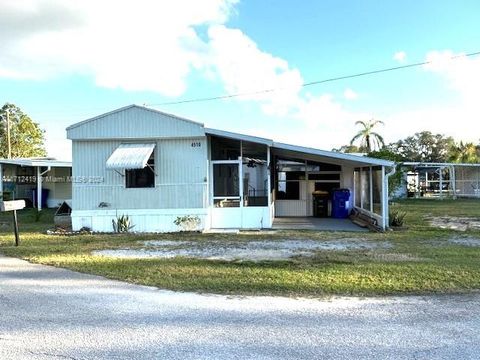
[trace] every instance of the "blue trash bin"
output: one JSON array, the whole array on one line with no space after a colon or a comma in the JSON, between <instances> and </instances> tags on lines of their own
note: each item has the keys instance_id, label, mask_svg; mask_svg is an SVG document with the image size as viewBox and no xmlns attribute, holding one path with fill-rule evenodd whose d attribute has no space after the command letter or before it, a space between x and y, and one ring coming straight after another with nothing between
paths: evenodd
<instances>
[{"instance_id":1,"label":"blue trash bin","mask_svg":"<svg viewBox=\"0 0 480 360\"><path fill-rule=\"evenodd\" d=\"M349 216L348 202L350 198L350 191L347 189L338 189L333 191L332 202L332 217L341 219L346 218Z\"/></svg>"},{"instance_id":2,"label":"blue trash bin","mask_svg":"<svg viewBox=\"0 0 480 360\"><path fill-rule=\"evenodd\" d=\"M42 189L42 202L41 204L42 208L46 208L48 207L47 204L49 193L49 189ZM32 202L34 207L37 208L38 208L37 203L37 189L33 189L32 192Z\"/></svg>"}]
</instances>

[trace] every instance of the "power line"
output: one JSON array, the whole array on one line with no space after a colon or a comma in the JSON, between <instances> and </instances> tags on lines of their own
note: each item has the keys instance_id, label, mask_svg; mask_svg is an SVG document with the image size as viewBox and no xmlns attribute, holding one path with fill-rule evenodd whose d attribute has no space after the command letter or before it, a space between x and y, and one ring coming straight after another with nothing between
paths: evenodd
<instances>
[{"instance_id":1,"label":"power line","mask_svg":"<svg viewBox=\"0 0 480 360\"><path fill-rule=\"evenodd\" d=\"M300 87L305 87L347 79L371 75L404 69L422 66L433 63L433 61L425 61L411 64L375 70L337 77L303 83ZM197 98L176 101L151 104L145 104L145 106L158 106L173 105L197 102L202 102L227 99L245 96L259 95L287 89L285 88L272 88L255 91L231 94L211 97ZM472 53L457 55L450 57L449 60L454 60L458 58L469 57L480 55L480 51L472 52Z\"/></svg>"}]
</instances>

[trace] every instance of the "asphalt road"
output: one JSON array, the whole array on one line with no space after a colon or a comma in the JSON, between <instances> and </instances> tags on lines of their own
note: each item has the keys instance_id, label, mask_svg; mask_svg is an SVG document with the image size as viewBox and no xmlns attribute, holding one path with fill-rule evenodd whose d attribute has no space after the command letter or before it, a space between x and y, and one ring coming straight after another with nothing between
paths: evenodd
<instances>
[{"instance_id":1,"label":"asphalt road","mask_svg":"<svg viewBox=\"0 0 480 360\"><path fill-rule=\"evenodd\" d=\"M480 294L451 296L376 298L338 298L327 300L280 298L270 297L232 297L169 292L148 287L132 285L45 266L35 265L16 259L0 257L0 359L260 359L369 359L373 358L402 359L480 359Z\"/></svg>"}]
</instances>

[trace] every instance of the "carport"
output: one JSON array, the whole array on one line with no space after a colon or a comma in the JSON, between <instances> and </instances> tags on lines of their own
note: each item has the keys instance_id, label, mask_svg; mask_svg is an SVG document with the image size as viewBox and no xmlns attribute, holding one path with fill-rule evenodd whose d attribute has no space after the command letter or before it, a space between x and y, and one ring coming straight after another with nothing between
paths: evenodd
<instances>
[{"instance_id":1,"label":"carport","mask_svg":"<svg viewBox=\"0 0 480 360\"><path fill-rule=\"evenodd\" d=\"M388 177L394 173L394 163L389 161L361 156L334 152L274 142L271 148L271 155L272 197L274 209L273 228L307 228L331 230L352 230L350 220L343 220L343 227L341 219L331 219L332 205L331 199L334 189L348 189L350 193L350 198L346 205L349 210L353 209L375 220L378 227L384 230L388 225ZM328 202L328 208L321 214L315 213L315 197L321 193Z\"/></svg>"},{"instance_id":2,"label":"carport","mask_svg":"<svg viewBox=\"0 0 480 360\"><path fill-rule=\"evenodd\" d=\"M211 228L219 229L234 228L252 229L259 228L275 228L333 230L361 230L357 226L351 223L349 219L332 216L332 196L335 190L348 189L350 196L345 204L349 213L353 209L364 217L372 219L378 229L388 228L388 177L395 172L395 163L390 161L281 143L267 139L219 130L207 129L210 143L210 180ZM324 206L320 212L320 198Z\"/></svg>"},{"instance_id":3,"label":"carport","mask_svg":"<svg viewBox=\"0 0 480 360\"><path fill-rule=\"evenodd\" d=\"M360 227L348 219L323 218L309 217L275 217L272 228L276 230L305 230L328 231L356 232L361 231L368 231L368 229Z\"/></svg>"},{"instance_id":4,"label":"carport","mask_svg":"<svg viewBox=\"0 0 480 360\"><path fill-rule=\"evenodd\" d=\"M25 199L40 211L44 207L55 207L72 198L71 169L72 165L71 162L61 161L51 158L17 158L15 159L0 159L0 200ZM47 202L46 195L48 191L49 197Z\"/></svg>"}]
</instances>

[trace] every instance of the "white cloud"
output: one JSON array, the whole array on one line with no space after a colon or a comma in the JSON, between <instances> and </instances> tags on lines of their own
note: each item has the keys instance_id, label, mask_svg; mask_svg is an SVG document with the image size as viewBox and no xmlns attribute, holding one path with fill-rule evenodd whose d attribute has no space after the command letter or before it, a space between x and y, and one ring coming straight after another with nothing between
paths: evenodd
<instances>
[{"instance_id":1,"label":"white cloud","mask_svg":"<svg viewBox=\"0 0 480 360\"><path fill-rule=\"evenodd\" d=\"M432 61L423 67L424 71L434 74L442 81L446 89L450 92L451 100L447 102L437 102L432 105L426 105L409 109L403 112L389 115L385 120L388 139L393 140L410 135L416 132L426 130L451 136L455 138L478 143L480 136L480 103L477 98L480 93L480 57L469 58L449 51L431 51L426 56L426 61ZM451 58L458 55L456 59Z\"/></svg>"},{"instance_id":2,"label":"white cloud","mask_svg":"<svg viewBox=\"0 0 480 360\"><path fill-rule=\"evenodd\" d=\"M407 54L403 51L398 51L393 55L393 59L401 63L403 63L405 61Z\"/></svg>"},{"instance_id":3,"label":"white cloud","mask_svg":"<svg viewBox=\"0 0 480 360\"><path fill-rule=\"evenodd\" d=\"M468 105L477 105L480 92L480 57L467 57L462 54L455 54L451 51L432 51L427 54L426 60L432 62L424 66L425 70L429 71L438 75L445 79L449 88L462 96L464 102L468 103Z\"/></svg>"},{"instance_id":4,"label":"white cloud","mask_svg":"<svg viewBox=\"0 0 480 360\"><path fill-rule=\"evenodd\" d=\"M346 88L343 94L345 99L350 100L356 100L358 98L358 94L351 89L350 88Z\"/></svg>"},{"instance_id":5,"label":"white cloud","mask_svg":"<svg viewBox=\"0 0 480 360\"><path fill-rule=\"evenodd\" d=\"M121 88L127 90L150 90L169 96L180 96L186 91L187 77L194 69L204 75L207 80L219 82L228 94L255 92L260 89L277 89L277 91L257 93L236 98L237 101L258 102L264 114L272 116L286 116L298 123L290 123L290 127L301 129L307 127L324 138L337 139L339 118L344 125L356 117L348 114L330 95L306 96L301 94L303 79L298 69L290 67L287 61L261 50L256 43L239 29L228 28L225 24L231 15L237 0L219 0L162 2L151 0L120 2L112 0L104 1L85 0L81 2L66 2L58 0L30 0L26 2L0 2L0 35L8 33L0 53L0 77L28 79L46 79L68 73L78 73L93 76L97 85L110 88ZM352 99L357 95L348 88L344 97ZM319 139L312 135L312 141Z\"/></svg>"},{"instance_id":6,"label":"white cloud","mask_svg":"<svg viewBox=\"0 0 480 360\"><path fill-rule=\"evenodd\" d=\"M254 93L238 98L242 100L254 100L260 102L264 111L269 114L284 115L298 102L298 97L303 81L300 72L296 69L289 68L288 62L282 59L260 50L255 42L238 29L230 29L224 26L214 26L209 29L209 66L213 67L221 80L228 94L247 93ZM274 92L255 92L263 89L282 89Z\"/></svg>"},{"instance_id":7,"label":"white cloud","mask_svg":"<svg viewBox=\"0 0 480 360\"><path fill-rule=\"evenodd\" d=\"M0 2L0 31L8 27L9 40L0 51L0 76L19 78L44 79L63 73L93 74L98 85L113 88L119 87L128 90L150 90L171 96L181 95L185 90L187 77L192 67L202 66L202 53L206 45L199 35L196 27L222 23L227 20L232 6L237 0L219 0L162 2L153 0L127 1L103 1L85 0L81 2L64 2L53 0L28 1L28 6L18 6L16 2ZM65 19L50 26L48 19Z\"/></svg>"}]
</instances>

